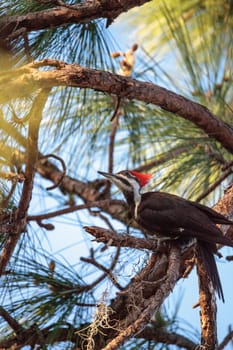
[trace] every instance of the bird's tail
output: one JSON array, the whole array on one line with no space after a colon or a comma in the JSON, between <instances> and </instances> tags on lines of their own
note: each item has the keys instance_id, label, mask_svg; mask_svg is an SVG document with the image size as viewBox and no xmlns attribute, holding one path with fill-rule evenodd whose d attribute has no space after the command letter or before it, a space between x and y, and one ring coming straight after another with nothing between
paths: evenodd
<instances>
[{"instance_id":1,"label":"bird's tail","mask_svg":"<svg viewBox=\"0 0 233 350\"><path fill-rule=\"evenodd\" d=\"M214 290L216 291L220 299L224 302L224 296L222 287L217 267L214 255L215 251L216 253L216 248L215 244L210 243L201 241L203 242L198 242L198 248L199 254L201 254L205 270L211 281L213 285Z\"/></svg>"}]
</instances>

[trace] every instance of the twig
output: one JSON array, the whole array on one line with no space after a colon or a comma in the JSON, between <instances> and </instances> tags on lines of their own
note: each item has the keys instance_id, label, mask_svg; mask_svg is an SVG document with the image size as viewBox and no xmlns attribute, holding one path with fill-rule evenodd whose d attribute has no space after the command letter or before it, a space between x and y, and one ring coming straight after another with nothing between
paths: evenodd
<instances>
[{"instance_id":1,"label":"twig","mask_svg":"<svg viewBox=\"0 0 233 350\"><path fill-rule=\"evenodd\" d=\"M229 162L222 167L223 172L224 171L233 166L233 161L232 161L230 162Z\"/></svg>"},{"instance_id":2,"label":"twig","mask_svg":"<svg viewBox=\"0 0 233 350\"><path fill-rule=\"evenodd\" d=\"M24 332L24 328L8 313L6 309L1 306L0 307L0 315L8 324L13 330L16 334L18 336Z\"/></svg>"},{"instance_id":3,"label":"twig","mask_svg":"<svg viewBox=\"0 0 233 350\"><path fill-rule=\"evenodd\" d=\"M116 95L115 100L116 101L115 105L114 112L110 120L112 123L110 136L109 151L109 163L108 170L111 174L113 170L114 154L114 147L116 134L119 122L119 118L120 114L119 111L121 100L120 96ZM112 53L112 57L117 58L115 57L123 56L123 58L120 62L120 66L121 68L119 72L119 74L126 77L130 76L133 70L134 64L134 53L137 49L139 45L135 44L126 52L118 52ZM106 192L109 193L110 191L111 184L112 183L108 182L106 188Z\"/></svg>"},{"instance_id":4,"label":"twig","mask_svg":"<svg viewBox=\"0 0 233 350\"><path fill-rule=\"evenodd\" d=\"M188 151L191 148L189 147L185 147L181 146L183 147L178 147L171 150L164 155L158 158L157 156L155 160L153 160L146 164L135 168L135 170L141 172L150 170L151 168L159 166L165 163L170 160L174 159L175 158L181 154ZM192 146L193 148L193 143Z\"/></svg>"},{"instance_id":5,"label":"twig","mask_svg":"<svg viewBox=\"0 0 233 350\"><path fill-rule=\"evenodd\" d=\"M224 258L228 261L233 261L233 256L227 256Z\"/></svg>"},{"instance_id":6,"label":"twig","mask_svg":"<svg viewBox=\"0 0 233 350\"><path fill-rule=\"evenodd\" d=\"M183 348L187 350L193 350L198 349L198 345L193 342L193 341L181 334L173 332L168 331L166 328L160 327L162 326L158 327L157 326L156 322L151 322L151 324L143 329L140 333L135 335L136 338L140 339L146 339L149 341L151 340L157 343L163 343L167 345L172 344L170 345L175 345L180 348Z\"/></svg>"},{"instance_id":7,"label":"twig","mask_svg":"<svg viewBox=\"0 0 233 350\"><path fill-rule=\"evenodd\" d=\"M108 276L112 282L119 290L123 290L123 286L122 288L118 282L117 282L115 277L112 272L116 265L119 257L120 251L120 247L117 247L116 253L109 268L107 268L101 264L95 259L94 254L94 252L91 248L91 257L89 258L81 257L80 260L93 265L97 267L98 269L102 270L105 274L105 276Z\"/></svg>"},{"instance_id":8,"label":"twig","mask_svg":"<svg viewBox=\"0 0 233 350\"><path fill-rule=\"evenodd\" d=\"M61 183L66 173L66 166L64 160L60 157L54 154L49 154L41 156L40 155L40 159L49 158L53 158L60 161L63 170L59 173L61 173L60 178L57 183L51 186L46 188L47 191L52 190L58 187Z\"/></svg>"},{"instance_id":9,"label":"twig","mask_svg":"<svg viewBox=\"0 0 233 350\"><path fill-rule=\"evenodd\" d=\"M17 182L21 183L25 181L25 175L24 173L20 173L6 172L8 173L2 172L0 170L0 177L11 181L14 183L18 183Z\"/></svg>"},{"instance_id":10,"label":"twig","mask_svg":"<svg viewBox=\"0 0 233 350\"><path fill-rule=\"evenodd\" d=\"M218 350L223 350L227 345L230 341L233 341L233 330L231 330L230 326L229 329L230 327L229 332L222 341L219 345L218 348Z\"/></svg>"},{"instance_id":11,"label":"twig","mask_svg":"<svg viewBox=\"0 0 233 350\"><path fill-rule=\"evenodd\" d=\"M34 68L35 69L46 66L49 66L57 68L58 70L65 67L66 65L67 64L63 61L58 60L54 59L46 58L39 61L34 61L27 64L23 67L22 67L18 69L23 69L23 68L27 70L28 69L30 70Z\"/></svg>"},{"instance_id":12,"label":"twig","mask_svg":"<svg viewBox=\"0 0 233 350\"><path fill-rule=\"evenodd\" d=\"M18 117L13 107L11 105L12 117L12 121L17 124L21 125L25 123L29 120L30 116L30 112L26 114L26 115L21 118Z\"/></svg>"},{"instance_id":13,"label":"twig","mask_svg":"<svg viewBox=\"0 0 233 350\"><path fill-rule=\"evenodd\" d=\"M24 47L25 51L28 62L31 62L32 61L32 57L30 51L30 47L29 43L28 34L26 28L25 29L24 33L23 31Z\"/></svg>"},{"instance_id":14,"label":"twig","mask_svg":"<svg viewBox=\"0 0 233 350\"><path fill-rule=\"evenodd\" d=\"M15 182L13 182L11 186L11 188L9 192L6 197L3 198L0 203L0 211L3 208L7 208L7 207L12 196L13 195L16 188L17 183Z\"/></svg>"},{"instance_id":15,"label":"twig","mask_svg":"<svg viewBox=\"0 0 233 350\"><path fill-rule=\"evenodd\" d=\"M108 170L111 174L113 170L114 152L114 147L116 134L119 123L119 117L117 114L116 116L112 122L111 132L110 135L109 152L109 163Z\"/></svg>"},{"instance_id":16,"label":"twig","mask_svg":"<svg viewBox=\"0 0 233 350\"><path fill-rule=\"evenodd\" d=\"M85 226L84 229L89 233L95 237L97 242L101 242L107 244L110 240L111 242L111 246L114 246L129 247L137 249L147 249L152 251L157 249L157 241L155 240L151 240L143 238L139 238L127 235L128 234L116 234L116 232L106 229L95 226Z\"/></svg>"},{"instance_id":17,"label":"twig","mask_svg":"<svg viewBox=\"0 0 233 350\"><path fill-rule=\"evenodd\" d=\"M96 216L100 218L108 225L109 229L115 232L114 228L109 219L100 211L89 210L89 211L92 216Z\"/></svg>"},{"instance_id":18,"label":"twig","mask_svg":"<svg viewBox=\"0 0 233 350\"><path fill-rule=\"evenodd\" d=\"M116 96L115 98L115 102L114 111L112 115L110 120L111 122L118 116L119 112L119 111L121 100L119 97L120 96Z\"/></svg>"},{"instance_id":19,"label":"twig","mask_svg":"<svg viewBox=\"0 0 233 350\"><path fill-rule=\"evenodd\" d=\"M198 202L205 198L208 195L213 191L215 190L215 188L219 186L229 175L233 173L233 170L231 169L229 169L229 170L225 172L222 176L218 178L218 180L213 183L206 191L196 198L197 203Z\"/></svg>"},{"instance_id":20,"label":"twig","mask_svg":"<svg viewBox=\"0 0 233 350\"><path fill-rule=\"evenodd\" d=\"M118 200L104 200L100 201L96 201L89 203L78 205L76 205L61 209L53 212L41 214L39 215L30 215L27 217L27 221L40 221L62 215L71 213L75 211L96 207L100 207L100 208L111 205L112 204L122 204L122 202Z\"/></svg>"},{"instance_id":21,"label":"twig","mask_svg":"<svg viewBox=\"0 0 233 350\"><path fill-rule=\"evenodd\" d=\"M226 166L226 161L221 155L216 153L213 151L211 146L207 144L205 145L204 146L204 152L211 158L216 161L217 164L221 164L223 167Z\"/></svg>"}]
</instances>

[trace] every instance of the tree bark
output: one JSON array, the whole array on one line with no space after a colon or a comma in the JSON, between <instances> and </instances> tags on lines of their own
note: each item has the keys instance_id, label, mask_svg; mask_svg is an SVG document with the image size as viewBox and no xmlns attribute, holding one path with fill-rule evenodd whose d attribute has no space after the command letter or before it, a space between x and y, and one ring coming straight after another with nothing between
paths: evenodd
<instances>
[{"instance_id":1,"label":"tree bark","mask_svg":"<svg viewBox=\"0 0 233 350\"><path fill-rule=\"evenodd\" d=\"M54 60L45 60L43 61L35 62L8 73L11 75L5 75L0 81L0 102L14 98L18 98L21 96L30 95L32 91L41 88L47 88L57 86L68 86L93 89L102 92L116 95L120 98L134 99L149 103L156 105L165 110L178 115L190 121L206 133L209 137L219 141L224 148L233 154L233 129L219 119L204 106L171 91L151 83L138 81L134 79L103 71L82 67L76 64L67 64ZM43 72L36 69L45 65L54 66L58 69Z\"/></svg>"},{"instance_id":2,"label":"tree bark","mask_svg":"<svg viewBox=\"0 0 233 350\"><path fill-rule=\"evenodd\" d=\"M104 18L108 19L108 24L110 23L122 13L127 11L134 7L143 5L143 4L152 0L100 0L98 1L85 1L77 5L73 5L61 6L24 15L18 16L5 17L3 16L0 21L0 38L4 39L17 31L19 32L23 29L26 32L36 31L44 29L48 29L67 24L84 23L100 18Z\"/></svg>"}]
</instances>

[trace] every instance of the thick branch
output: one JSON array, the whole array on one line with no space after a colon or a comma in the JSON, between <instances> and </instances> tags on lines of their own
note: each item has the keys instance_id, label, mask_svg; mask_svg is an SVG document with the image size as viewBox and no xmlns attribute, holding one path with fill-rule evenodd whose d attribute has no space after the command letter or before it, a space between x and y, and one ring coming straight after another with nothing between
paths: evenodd
<instances>
[{"instance_id":1,"label":"thick branch","mask_svg":"<svg viewBox=\"0 0 233 350\"><path fill-rule=\"evenodd\" d=\"M184 348L188 350L193 350L198 348L197 344L196 344L188 338L179 333L171 332L168 331L162 327L156 327L156 323L154 324L152 323L153 328L152 326L147 327L141 332L137 335L136 334L136 338L140 338L154 341L157 343L162 343L168 345L168 344L172 344L182 348Z\"/></svg>"},{"instance_id":2,"label":"thick branch","mask_svg":"<svg viewBox=\"0 0 233 350\"><path fill-rule=\"evenodd\" d=\"M32 90L43 87L64 86L70 86L84 88L89 88L111 94L115 94L121 98L126 98L130 100L136 99L147 103L151 103L156 105L167 111L174 113L193 123L205 132L209 136L220 142L228 151L233 152L233 131L231 127L224 123L215 116L204 106L159 86L151 83L138 81L129 77L125 77L107 72L91 69L74 64L69 65L64 63L60 63L60 69L41 72L34 68L45 65L55 65L54 60L46 60L30 64L21 69L24 73L23 77L14 75L14 80L8 82L7 86L0 81L0 86L1 100L22 96L22 94L29 94Z\"/></svg>"},{"instance_id":3,"label":"thick branch","mask_svg":"<svg viewBox=\"0 0 233 350\"><path fill-rule=\"evenodd\" d=\"M129 323L127 327L126 327L103 348L103 350L114 350L119 348L125 341L139 332L144 329L146 325L150 320L155 311L159 308L165 299L173 289L178 278L179 278L180 256L180 252L178 248L174 244L171 248L169 256L168 270L167 271L166 277L159 287L157 288L156 293L143 302L144 310L139 308L143 306L139 304L137 305L138 311L138 316L134 320L134 321Z\"/></svg>"},{"instance_id":4,"label":"thick branch","mask_svg":"<svg viewBox=\"0 0 233 350\"><path fill-rule=\"evenodd\" d=\"M125 234L116 234L114 231L94 226L87 226L89 227L84 227L86 231L95 237L97 242L100 242L113 246L130 247L136 249L147 249L153 251L157 250L157 241L152 239L151 240L144 238L139 238Z\"/></svg>"},{"instance_id":5,"label":"thick branch","mask_svg":"<svg viewBox=\"0 0 233 350\"><path fill-rule=\"evenodd\" d=\"M136 338L141 338L149 340L152 340L157 343L173 344L185 349L189 350L193 350L197 345L182 335L174 332L168 332L162 328L150 327L146 327L140 334L136 335ZM69 325L57 327L56 324L56 337L54 330L53 325L40 330L43 340L44 338L43 344L47 345L56 343L57 342L67 341L68 338L70 342L73 342L77 347L80 337L78 333L79 329L76 329ZM0 345L2 349L10 349L10 347L16 344L19 346L32 345L43 345L38 340L38 334L34 331L32 333L32 329L24 330L23 339L19 339L17 335L5 340L1 341Z\"/></svg>"},{"instance_id":6,"label":"thick branch","mask_svg":"<svg viewBox=\"0 0 233 350\"><path fill-rule=\"evenodd\" d=\"M2 17L0 23L0 37L5 38L16 31L18 31L23 28L27 32L35 31L44 29L48 29L52 27L57 27L66 24L85 23L98 18L104 18L108 19L108 24L122 13L127 11L136 6L140 6L152 0L100 0L98 1L85 1L77 5L63 6L19 16Z\"/></svg>"},{"instance_id":7,"label":"thick branch","mask_svg":"<svg viewBox=\"0 0 233 350\"><path fill-rule=\"evenodd\" d=\"M78 207L77 210L82 209L89 208L93 207L93 202L99 201L98 207L106 212L116 219L126 223L128 219L128 210L126 205L124 201L114 201L110 206L108 201L104 201L105 198L103 192L101 192L105 186L106 182L102 180L97 180L93 182L88 182L86 183L66 175L65 175L60 186L61 191L64 193L69 193L78 195L86 204L89 203L88 206ZM61 177L61 172L58 167L47 160L41 160L37 166L37 170L41 176L52 181L53 183L57 183ZM48 216L44 217L44 216L40 219L48 219ZM37 220L37 218L29 217L32 219ZM67 209L68 211L72 211L72 209ZM58 213L59 216L63 213ZM50 213L47 214L50 215Z\"/></svg>"}]
</instances>

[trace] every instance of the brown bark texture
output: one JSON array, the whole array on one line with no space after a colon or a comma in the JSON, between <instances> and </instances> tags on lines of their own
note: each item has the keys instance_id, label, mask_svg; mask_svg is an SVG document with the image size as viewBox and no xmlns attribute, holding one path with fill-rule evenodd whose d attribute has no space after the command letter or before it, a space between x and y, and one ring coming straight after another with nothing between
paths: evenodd
<instances>
[{"instance_id":1,"label":"brown bark texture","mask_svg":"<svg viewBox=\"0 0 233 350\"><path fill-rule=\"evenodd\" d=\"M28 96L31 92L41 88L51 88L55 86L69 86L83 88L88 88L111 94L116 95L120 98L135 99L156 105L165 110L178 115L193 123L205 132L209 137L214 138L222 144L229 152L233 153L233 132L231 127L223 122L214 115L204 106L198 103L192 101L180 95L152 83L144 82L103 71L82 67L76 64L68 64L53 60L43 60L45 61L35 62L11 72L0 80L0 103L15 97ZM42 72L37 69L41 66L47 66L56 66L58 69ZM7 90L5 84L7 80Z\"/></svg>"}]
</instances>

